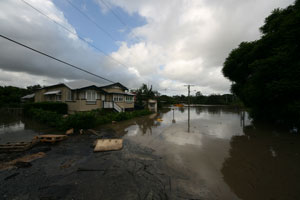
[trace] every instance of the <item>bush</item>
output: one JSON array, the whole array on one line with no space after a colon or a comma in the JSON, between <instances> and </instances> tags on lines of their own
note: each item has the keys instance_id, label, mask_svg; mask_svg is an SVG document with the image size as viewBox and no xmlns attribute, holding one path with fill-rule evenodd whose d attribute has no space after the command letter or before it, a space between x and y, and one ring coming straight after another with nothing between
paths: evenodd
<instances>
[{"instance_id":1,"label":"bush","mask_svg":"<svg viewBox=\"0 0 300 200\"><path fill-rule=\"evenodd\" d=\"M56 127L60 129L63 123L63 120L62 115L59 114L55 112L51 111L46 111L41 109L31 108L28 112L27 110L27 115L28 115L32 118L42 123L44 123L52 127Z\"/></svg>"},{"instance_id":2,"label":"bush","mask_svg":"<svg viewBox=\"0 0 300 200\"><path fill-rule=\"evenodd\" d=\"M97 125L100 125L110 123L113 121L121 121L131 119L137 117L147 115L152 113L147 110L142 110L130 112L124 112L120 113L110 112L95 111L83 112L78 112L67 117L63 118L62 114L53 111L49 111L38 108L32 108L27 111L27 115L32 118L40 122L48 125L52 127L55 127L60 130L66 130L72 128L76 130L93 128Z\"/></svg>"},{"instance_id":3,"label":"bush","mask_svg":"<svg viewBox=\"0 0 300 200\"><path fill-rule=\"evenodd\" d=\"M41 102L37 103L28 103L24 105L24 113L27 114L29 110L33 108L36 109L41 109L47 111L51 111L55 112L59 114L67 114L68 110L68 107L66 103L58 102Z\"/></svg>"},{"instance_id":4,"label":"bush","mask_svg":"<svg viewBox=\"0 0 300 200\"><path fill-rule=\"evenodd\" d=\"M73 128L77 130L82 129L86 129L94 127L96 124L96 114L92 112L77 112L77 113L70 115L66 118L65 117L65 121L63 127L65 129Z\"/></svg>"}]
</instances>

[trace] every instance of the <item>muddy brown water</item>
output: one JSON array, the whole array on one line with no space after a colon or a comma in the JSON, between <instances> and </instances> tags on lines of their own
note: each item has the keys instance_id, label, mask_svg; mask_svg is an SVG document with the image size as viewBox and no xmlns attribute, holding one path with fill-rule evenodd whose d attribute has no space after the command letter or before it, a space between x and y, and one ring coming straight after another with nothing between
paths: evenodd
<instances>
[{"instance_id":1,"label":"muddy brown water","mask_svg":"<svg viewBox=\"0 0 300 200\"><path fill-rule=\"evenodd\" d=\"M128 139L137 142L142 145L155 149L155 154L162 156L169 167L185 173L183 178L172 180L174 187L183 188L194 196L206 199L238 199L249 200L260 199L264 200L271 199L300 199L300 139L299 135L274 130L270 128L256 128L251 125L251 121L246 113L242 111L225 107L209 106L191 107L189 112L187 108L170 108L162 111L156 115L123 122L109 126Z\"/></svg>"},{"instance_id":2,"label":"muddy brown water","mask_svg":"<svg viewBox=\"0 0 300 200\"><path fill-rule=\"evenodd\" d=\"M170 176L169 186L172 193L185 190L185 194L178 192L177 199L240 199L247 200L260 199L264 200L273 199L300 199L300 136L292 133L279 131L272 128L259 128L252 125L247 113L233 108L214 106L200 106L188 108L168 108L152 115L98 127L99 131L112 130L126 141L126 145L136 144L154 150L152 154L161 158L169 171L178 172L178 175ZM34 135L44 132L48 128L29 120L6 116L4 119L0 118L0 144L9 141L28 140Z\"/></svg>"}]
</instances>

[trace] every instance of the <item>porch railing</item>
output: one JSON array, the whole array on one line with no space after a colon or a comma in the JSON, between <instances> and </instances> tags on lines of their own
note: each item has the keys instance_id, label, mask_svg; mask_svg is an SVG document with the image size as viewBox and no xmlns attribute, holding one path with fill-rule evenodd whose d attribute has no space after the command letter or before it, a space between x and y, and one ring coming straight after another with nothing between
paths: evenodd
<instances>
[{"instance_id":1,"label":"porch railing","mask_svg":"<svg viewBox=\"0 0 300 200\"><path fill-rule=\"evenodd\" d=\"M110 102L104 101L103 104L103 108L112 108L116 110L118 112L122 112L125 110L123 108L118 105L118 104L114 102Z\"/></svg>"},{"instance_id":2,"label":"porch railing","mask_svg":"<svg viewBox=\"0 0 300 200\"><path fill-rule=\"evenodd\" d=\"M114 108L113 102L108 102L104 101L103 104L103 108Z\"/></svg>"},{"instance_id":3,"label":"porch railing","mask_svg":"<svg viewBox=\"0 0 300 200\"><path fill-rule=\"evenodd\" d=\"M123 112L123 110L119 105L114 102L113 103L114 109L119 112Z\"/></svg>"}]
</instances>

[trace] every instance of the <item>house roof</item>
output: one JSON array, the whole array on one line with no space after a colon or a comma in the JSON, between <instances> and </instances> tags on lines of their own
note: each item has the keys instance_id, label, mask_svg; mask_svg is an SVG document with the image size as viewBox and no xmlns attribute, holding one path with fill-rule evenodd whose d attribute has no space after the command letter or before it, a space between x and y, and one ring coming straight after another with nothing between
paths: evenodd
<instances>
[{"instance_id":1,"label":"house roof","mask_svg":"<svg viewBox=\"0 0 300 200\"><path fill-rule=\"evenodd\" d=\"M34 93L32 94L31 94L21 97L23 99L30 99L35 97L35 93Z\"/></svg>"},{"instance_id":2,"label":"house roof","mask_svg":"<svg viewBox=\"0 0 300 200\"><path fill-rule=\"evenodd\" d=\"M129 90L125 86L120 83L107 84L103 84L90 81L82 79L81 79L79 80L78 80L67 82L57 84L49 86L43 87L46 88L50 88L59 86L64 85L72 90L82 89L85 88L93 86L100 88L112 87L113 86L118 86L124 89L125 90Z\"/></svg>"},{"instance_id":3,"label":"house roof","mask_svg":"<svg viewBox=\"0 0 300 200\"><path fill-rule=\"evenodd\" d=\"M45 92L44 95L47 95L58 94L62 91L60 90L57 90L53 91Z\"/></svg>"},{"instance_id":4,"label":"house roof","mask_svg":"<svg viewBox=\"0 0 300 200\"><path fill-rule=\"evenodd\" d=\"M131 96L135 96L136 95L128 92L107 92L105 93L112 94L119 94Z\"/></svg>"},{"instance_id":5,"label":"house roof","mask_svg":"<svg viewBox=\"0 0 300 200\"><path fill-rule=\"evenodd\" d=\"M91 81L80 79L82 80L77 80L69 82L64 83L66 86L73 90L78 89L84 88L92 86L101 87L105 86L105 84L96 83Z\"/></svg>"}]
</instances>

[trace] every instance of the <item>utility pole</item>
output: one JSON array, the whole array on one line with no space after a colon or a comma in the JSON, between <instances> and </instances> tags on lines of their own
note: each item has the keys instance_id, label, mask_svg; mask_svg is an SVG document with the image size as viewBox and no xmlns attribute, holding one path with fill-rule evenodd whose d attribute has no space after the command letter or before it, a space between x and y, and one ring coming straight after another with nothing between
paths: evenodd
<instances>
[{"instance_id":1,"label":"utility pole","mask_svg":"<svg viewBox=\"0 0 300 200\"><path fill-rule=\"evenodd\" d=\"M193 85L187 84L189 85L183 85L186 86L188 89L188 107L190 107L190 87L191 87L195 86Z\"/></svg>"},{"instance_id":2,"label":"utility pole","mask_svg":"<svg viewBox=\"0 0 300 200\"><path fill-rule=\"evenodd\" d=\"M191 85L189 84L187 85L183 85L186 86L188 89L188 132L190 132L190 87L195 85Z\"/></svg>"}]
</instances>

